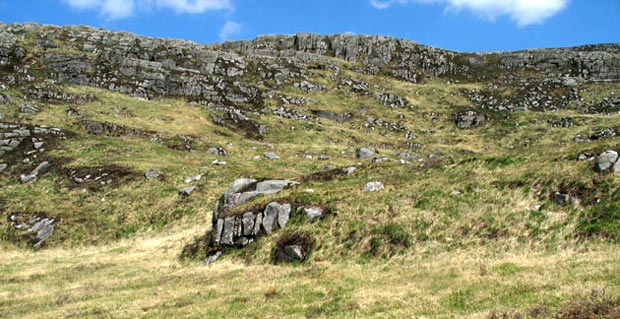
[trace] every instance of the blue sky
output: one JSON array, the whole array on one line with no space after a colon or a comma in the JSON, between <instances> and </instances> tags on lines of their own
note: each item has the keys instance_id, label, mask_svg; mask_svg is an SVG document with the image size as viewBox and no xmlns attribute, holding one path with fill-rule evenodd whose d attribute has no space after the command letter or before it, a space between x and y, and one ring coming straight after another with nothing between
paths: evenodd
<instances>
[{"instance_id":1,"label":"blue sky","mask_svg":"<svg viewBox=\"0 0 620 319\"><path fill-rule=\"evenodd\" d=\"M398 37L437 47L462 51L490 51L579 45L583 44L620 42L620 0L318 0L314 1L300 0L0 0L0 22L32 22L60 25L84 24L113 30L122 30L149 36L189 39L201 43L214 43L226 40L251 39L260 34L310 32L325 34L349 32L359 34L380 34Z\"/></svg>"}]
</instances>

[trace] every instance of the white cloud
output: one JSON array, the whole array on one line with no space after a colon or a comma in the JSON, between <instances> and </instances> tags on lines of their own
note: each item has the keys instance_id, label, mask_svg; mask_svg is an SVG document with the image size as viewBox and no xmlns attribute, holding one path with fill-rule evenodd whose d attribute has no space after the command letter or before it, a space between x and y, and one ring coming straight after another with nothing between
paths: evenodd
<instances>
[{"instance_id":1,"label":"white cloud","mask_svg":"<svg viewBox=\"0 0 620 319\"><path fill-rule=\"evenodd\" d=\"M229 21L224 24L224 25L220 30L218 34L219 38L223 41L229 40L230 38L240 34L242 28L241 25L233 21Z\"/></svg>"},{"instance_id":2,"label":"white cloud","mask_svg":"<svg viewBox=\"0 0 620 319\"><path fill-rule=\"evenodd\" d=\"M231 0L64 0L64 2L74 9L81 10L87 10L98 11L101 16L111 20L127 18L133 15L138 9L147 11L155 7L158 9L170 9L179 14L198 14L215 10L233 10Z\"/></svg>"},{"instance_id":3,"label":"white cloud","mask_svg":"<svg viewBox=\"0 0 620 319\"><path fill-rule=\"evenodd\" d=\"M157 0L157 4L158 8L167 8L172 9L178 13L188 13L192 14L201 13L212 10L232 9L232 4L231 6L230 0Z\"/></svg>"},{"instance_id":4,"label":"white cloud","mask_svg":"<svg viewBox=\"0 0 620 319\"><path fill-rule=\"evenodd\" d=\"M111 20L127 18L133 15L135 4L133 0L105 0L102 4L100 10L100 14Z\"/></svg>"},{"instance_id":5,"label":"white cloud","mask_svg":"<svg viewBox=\"0 0 620 319\"><path fill-rule=\"evenodd\" d=\"M66 0L65 2L70 6L76 9L83 10L91 9L99 7L101 5L101 1L99 0Z\"/></svg>"},{"instance_id":6,"label":"white cloud","mask_svg":"<svg viewBox=\"0 0 620 319\"><path fill-rule=\"evenodd\" d=\"M413 2L431 4L446 4L446 11L459 11L465 9L492 21L498 17L503 16L509 16L517 25L521 27L533 24L538 24L555 15L567 6L569 0L370 0L370 4L377 9L386 9L395 4L403 4Z\"/></svg>"}]
</instances>

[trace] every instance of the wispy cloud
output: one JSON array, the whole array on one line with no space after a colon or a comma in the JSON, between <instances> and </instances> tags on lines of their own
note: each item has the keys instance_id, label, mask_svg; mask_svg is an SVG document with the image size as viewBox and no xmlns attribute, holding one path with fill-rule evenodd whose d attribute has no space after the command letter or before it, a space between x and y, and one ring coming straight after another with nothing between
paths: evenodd
<instances>
[{"instance_id":1,"label":"wispy cloud","mask_svg":"<svg viewBox=\"0 0 620 319\"><path fill-rule=\"evenodd\" d=\"M501 16L507 16L519 26L522 27L534 24L539 24L563 10L568 4L568 0L370 0L370 4L377 9L387 9L393 5L410 3L437 4L442 4L446 6L446 11L453 12L457 12L463 10L469 10L482 17L492 21Z\"/></svg>"},{"instance_id":2,"label":"wispy cloud","mask_svg":"<svg viewBox=\"0 0 620 319\"><path fill-rule=\"evenodd\" d=\"M138 9L146 11L150 10L154 8L160 10L172 10L179 14L200 14L208 11L223 10L232 10L233 6L230 0L64 0L64 2L72 8L77 10L98 11L100 15L107 19L112 20L128 18L134 15Z\"/></svg>"},{"instance_id":3,"label":"wispy cloud","mask_svg":"<svg viewBox=\"0 0 620 319\"><path fill-rule=\"evenodd\" d=\"M220 40L225 41L231 39L231 37L237 36L241 33L242 27L241 25L233 21L227 21L220 30L218 34Z\"/></svg>"}]
</instances>

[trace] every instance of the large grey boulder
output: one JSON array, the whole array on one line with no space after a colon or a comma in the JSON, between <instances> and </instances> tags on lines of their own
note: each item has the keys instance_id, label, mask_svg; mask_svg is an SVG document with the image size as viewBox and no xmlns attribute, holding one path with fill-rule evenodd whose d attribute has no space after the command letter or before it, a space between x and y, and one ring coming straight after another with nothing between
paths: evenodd
<instances>
[{"instance_id":1,"label":"large grey boulder","mask_svg":"<svg viewBox=\"0 0 620 319\"><path fill-rule=\"evenodd\" d=\"M363 147L361 148L357 148L356 151L356 158L361 159L374 157L374 153L371 149Z\"/></svg>"},{"instance_id":2,"label":"large grey boulder","mask_svg":"<svg viewBox=\"0 0 620 319\"><path fill-rule=\"evenodd\" d=\"M284 228L288 222L289 218L290 218L291 206L290 204L285 204L280 207L281 208L278 212L278 224L280 228Z\"/></svg>"},{"instance_id":3,"label":"large grey boulder","mask_svg":"<svg viewBox=\"0 0 620 319\"><path fill-rule=\"evenodd\" d=\"M283 223L285 226L288 219L288 215L290 212L290 205L288 204L282 205L276 202L272 202L267 205L264 211L263 216L262 222L263 230L267 235L274 231L277 225Z\"/></svg>"},{"instance_id":4,"label":"large grey boulder","mask_svg":"<svg viewBox=\"0 0 620 319\"><path fill-rule=\"evenodd\" d=\"M599 155L596 159L595 166L595 170L599 172L603 172L609 170L610 170L613 166L615 170L614 164L617 164L619 156L618 152L611 150L607 150Z\"/></svg>"},{"instance_id":5,"label":"large grey boulder","mask_svg":"<svg viewBox=\"0 0 620 319\"><path fill-rule=\"evenodd\" d=\"M250 236L254 235L253 233L255 221L255 215L251 212L247 212L249 213L245 213L242 217L242 220L243 236Z\"/></svg>"}]
</instances>

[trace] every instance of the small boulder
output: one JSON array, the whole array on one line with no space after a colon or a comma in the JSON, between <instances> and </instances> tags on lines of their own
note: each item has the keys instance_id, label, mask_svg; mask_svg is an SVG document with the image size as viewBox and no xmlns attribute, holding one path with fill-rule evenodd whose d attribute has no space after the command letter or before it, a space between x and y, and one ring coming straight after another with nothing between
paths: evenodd
<instances>
[{"instance_id":1,"label":"small boulder","mask_svg":"<svg viewBox=\"0 0 620 319\"><path fill-rule=\"evenodd\" d=\"M385 188L382 182L374 181L370 182L368 182L365 186L363 190L363 192L372 192L382 190Z\"/></svg>"},{"instance_id":2,"label":"small boulder","mask_svg":"<svg viewBox=\"0 0 620 319\"><path fill-rule=\"evenodd\" d=\"M356 167L353 166L344 168L343 169L342 171L348 175L352 174L356 169Z\"/></svg>"},{"instance_id":3,"label":"small boulder","mask_svg":"<svg viewBox=\"0 0 620 319\"><path fill-rule=\"evenodd\" d=\"M212 255L208 257L204 260L204 265L206 266L214 262L221 257L222 253L221 251L218 251Z\"/></svg>"},{"instance_id":4,"label":"small boulder","mask_svg":"<svg viewBox=\"0 0 620 319\"><path fill-rule=\"evenodd\" d=\"M595 166L595 170L599 172L603 172L611 169L618 161L619 156L617 152L612 150L607 150L599 155L596 159Z\"/></svg>"},{"instance_id":5,"label":"small boulder","mask_svg":"<svg viewBox=\"0 0 620 319\"><path fill-rule=\"evenodd\" d=\"M150 180L158 178L160 175L159 171L158 171L154 169L149 169L145 172L145 176L147 180Z\"/></svg>"},{"instance_id":6,"label":"small boulder","mask_svg":"<svg viewBox=\"0 0 620 319\"><path fill-rule=\"evenodd\" d=\"M201 180L202 178L202 174L197 174L199 175L192 176L185 179L185 183L190 183Z\"/></svg>"},{"instance_id":7,"label":"small boulder","mask_svg":"<svg viewBox=\"0 0 620 319\"><path fill-rule=\"evenodd\" d=\"M361 159L374 157L374 153L371 149L363 147L361 148L357 148L356 151L356 158Z\"/></svg>"},{"instance_id":8,"label":"small boulder","mask_svg":"<svg viewBox=\"0 0 620 319\"><path fill-rule=\"evenodd\" d=\"M299 245L286 245L279 250L276 256L276 260L279 262L285 262L289 263L294 262L300 262L304 260L303 248Z\"/></svg>"},{"instance_id":9,"label":"small boulder","mask_svg":"<svg viewBox=\"0 0 620 319\"><path fill-rule=\"evenodd\" d=\"M189 196L196 188L196 186L189 186L191 187L186 187L181 189L178 191L179 195L185 196Z\"/></svg>"},{"instance_id":10,"label":"small boulder","mask_svg":"<svg viewBox=\"0 0 620 319\"><path fill-rule=\"evenodd\" d=\"M307 218L313 220L311 219L319 218L323 216L323 209L320 207L305 207L304 206L303 211Z\"/></svg>"},{"instance_id":11,"label":"small boulder","mask_svg":"<svg viewBox=\"0 0 620 319\"><path fill-rule=\"evenodd\" d=\"M3 163L1 164L0 165L0 172L1 172L7 168L8 168L8 164Z\"/></svg>"},{"instance_id":12,"label":"small boulder","mask_svg":"<svg viewBox=\"0 0 620 319\"><path fill-rule=\"evenodd\" d=\"M266 152L264 155L265 158L273 160L276 160L281 158L280 156L273 152Z\"/></svg>"},{"instance_id":13,"label":"small boulder","mask_svg":"<svg viewBox=\"0 0 620 319\"><path fill-rule=\"evenodd\" d=\"M559 205L561 206L565 206L570 201L570 197L568 194L564 194L557 192L554 195L554 202Z\"/></svg>"}]
</instances>

